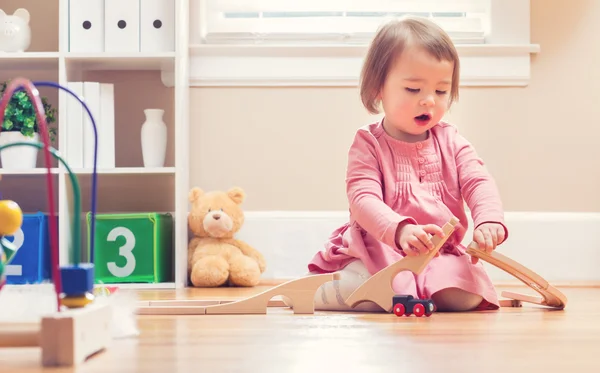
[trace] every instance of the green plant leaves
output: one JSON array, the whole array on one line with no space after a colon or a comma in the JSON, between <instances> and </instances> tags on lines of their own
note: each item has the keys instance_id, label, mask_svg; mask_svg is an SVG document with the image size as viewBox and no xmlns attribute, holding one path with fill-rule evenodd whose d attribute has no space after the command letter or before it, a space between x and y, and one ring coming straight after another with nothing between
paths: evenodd
<instances>
[{"instance_id":1,"label":"green plant leaves","mask_svg":"<svg viewBox=\"0 0 600 373\"><path fill-rule=\"evenodd\" d=\"M2 128L3 128L3 130L9 131L13 130L14 126L13 122L11 120L7 119L6 119Z\"/></svg>"},{"instance_id":2,"label":"green plant leaves","mask_svg":"<svg viewBox=\"0 0 600 373\"><path fill-rule=\"evenodd\" d=\"M5 111L4 123L2 123L2 131L19 131L25 136L32 137L34 133L39 132L39 125L33 103L26 91L21 90L13 94L9 102ZM54 141L56 133L56 128L50 127L51 124L56 122L56 109L49 104L46 97L41 98L45 113L47 126L51 141ZM6 89L10 81L6 81L1 84L0 97L3 97Z\"/></svg>"}]
</instances>

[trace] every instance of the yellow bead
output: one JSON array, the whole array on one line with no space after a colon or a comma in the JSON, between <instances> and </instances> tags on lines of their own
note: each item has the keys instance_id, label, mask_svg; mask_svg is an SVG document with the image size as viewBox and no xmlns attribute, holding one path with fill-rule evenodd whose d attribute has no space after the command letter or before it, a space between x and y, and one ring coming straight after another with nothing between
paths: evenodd
<instances>
[{"instance_id":1,"label":"yellow bead","mask_svg":"<svg viewBox=\"0 0 600 373\"><path fill-rule=\"evenodd\" d=\"M95 296L91 293L87 293L77 296L61 296L61 304L68 308L80 308L84 307L93 302Z\"/></svg>"},{"instance_id":2,"label":"yellow bead","mask_svg":"<svg viewBox=\"0 0 600 373\"><path fill-rule=\"evenodd\" d=\"M9 200L0 200L0 235L7 236L14 235L22 225L23 217L22 211L17 203L13 201Z\"/></svg>"}]
</instances>

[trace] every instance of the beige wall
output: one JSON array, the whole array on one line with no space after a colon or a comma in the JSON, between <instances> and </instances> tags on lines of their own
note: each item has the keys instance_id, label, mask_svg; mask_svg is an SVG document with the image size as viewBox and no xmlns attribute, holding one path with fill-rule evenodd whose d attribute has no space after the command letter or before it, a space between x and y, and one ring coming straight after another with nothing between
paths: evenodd
<instances>
[{"instance_id":1,"label":"beige wall","mask_svg":"<svg viewBox=\"0 0 600 373\"><path fill-rule=\"evenodd\" d=\"M507 211L600 211L600 145L600 123L597 118L600 114L600 51L597 47L600 33L600 1L531 0L531 42L541 44L541 53L532 57L532 81L527 88L462 88L460 101L447 116L476 147L497 180ZM342 210L347 208L344 181L347 151L355 129L372 119L360 105L356 88L192 88L191 93L191 184L208 189L224 189L236 184L246 189L248 196L246 210Z\"/></svg>"}]
</instances>

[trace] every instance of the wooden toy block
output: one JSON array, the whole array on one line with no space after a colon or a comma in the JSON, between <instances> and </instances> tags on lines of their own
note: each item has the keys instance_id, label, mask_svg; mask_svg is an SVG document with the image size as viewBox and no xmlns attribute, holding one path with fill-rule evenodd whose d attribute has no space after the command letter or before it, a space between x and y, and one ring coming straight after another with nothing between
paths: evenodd
<instances>
[{"instance_id":1,"label":"wooden toy block","mask_svg":"<svg viewBox=\"0 0 600 373\"><path fill-rule=\"evenodd\" d=\"M565 295L557 289L552 286L542 277L524 266L496 251L488 253L478 247L477 242L473 242L467 247L466 252L470 255L485 261L514 276L530 288L542 295L542 298L511 292L502 292L501 296L523 302L532 303L558 309L563 309L566 307L567 299Z\"/></svg>"},{"instance_id":2,"label":"wooden toy block","mask_svg":"<svg viewBox=\"0 0 600 373\"><path fill-rule=\"evenodd\" d=\"M164 305L153 305L138 307L137 313L144 315L169 315L240 314L266 314L269 302L273 297L280 296L284 296L290 298L293 303L293 310L294 314L314 314L314 300L315 294L319 287L327 282L339 279L339 273L327 273L323 274L311 275L297 279L291 280L255 295L238 301L226 301L222 303L211 305L194 305L205 301L191 300L165 301ZM161 301L151 301L155 304L161 304Z\"/></svg>"},{"instance_id":3,"label":"wooden toy block","mask_svg":"<svg viewBox=\"0 0 600 373\"><path fill-rule=\"evenodd\" d=\"M94 304L78 309L72 309L42 317L39 322L23 323L0 323L0 348L9 347L39 347L42 351L42 365L46 367L59 366L74 366L80 364L93 355L106 349L111 339L111 331L110 326L112 311L108 304Z\"/></svg>"},{"instance_id":4,"label":"wooden toy block","mask_svg":"<svg viewBox=\"0 0 600 373\"><path fill-rule=\"evenodd\" d=\"M46 214L38 212L30 214L23 214L23 221L21 226L15 234L6 238L15 245L16 252L10 263L6 268L6 284L35 284L50 280L50 254L48 234L48 218Z\"/></svg>"},{"instance_id":5,"label":"wooden toy block","mask_svg":"<svg viewBox=\"0 0 600 373\"><path fill-rule=\"evenodd\" d=\"M96 214L95 251L95 280L105 284L122 283L161 283L173 280L172 260L173 256L172 238L173 218L170 213L158 213L149 212L139 213ZM87 213L86 219L89 231L91 222L91 213Z\"/></svg>"},{"instance_id":6,"label":"wooden toy block","mask_svg":"<svg viewBox=\"0 0 600 373\"><path fill-rule=\"evenodd\" d=\"M442 227L445 236L442 238L438 236L432 236L431 239L434 246L428 253L415 256L407 256L383 269L378 272L368 279L351 294L346 300L346 304L353 308L362 303L368 301L374 302L381 307L387 312L391 312L393 307L393 298L395 294L392 288L392 282L394 278L399 272L408 270L416 274L420 274L439 251L454 231L459 221L457 218L453 218Z\"/></svg>"}]
</instances>

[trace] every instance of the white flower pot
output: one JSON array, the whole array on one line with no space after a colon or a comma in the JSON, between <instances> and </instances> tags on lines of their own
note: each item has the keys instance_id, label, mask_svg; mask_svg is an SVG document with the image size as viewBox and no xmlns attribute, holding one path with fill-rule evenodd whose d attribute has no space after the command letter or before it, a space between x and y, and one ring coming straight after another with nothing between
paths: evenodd
<instances>
[{"instance_id":1,"label":"white flower pot","mask_svg":"<svg viewBox=\"0 0 600 373\"><path fill-rule=\"evenodd\" d=\"M1 159L3 169L18 170L23 170L36 168L37 160L38 148L31 146L22 145L5 148L0 151L0 161ZM0 131L0 147L10 143L19 142L38 142L39 134L35 132L33 137L27 137L19 132L11 131Z\"/></svg>"}]
</instances>

